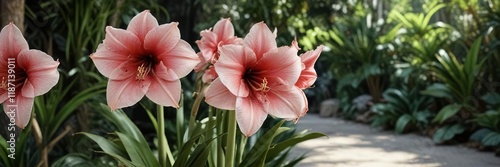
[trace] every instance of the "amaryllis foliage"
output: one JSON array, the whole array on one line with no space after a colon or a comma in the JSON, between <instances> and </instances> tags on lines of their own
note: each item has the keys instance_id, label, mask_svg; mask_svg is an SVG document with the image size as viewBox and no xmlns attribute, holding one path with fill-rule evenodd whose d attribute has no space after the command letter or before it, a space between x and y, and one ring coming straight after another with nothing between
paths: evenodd
<instances>
[{"instance_id":1,"label":"amaryllis foliage","mask_svg":"<svg viewBox=\"0 0 500 167\"><path fill-rule=\"evenodd\" d=\"M59 75L57 69L59 62L54 60L52 57L41 51L32 49L30 50L27 42L18 28L11 22L0 31L0 76L2 80L0 92L0 102L3 102L4 112L10 117L14 117L16 125L22 128L26 126L31 118L31 114L35 97L46 93L58 83Z\"/></svg>"}]
</instances>

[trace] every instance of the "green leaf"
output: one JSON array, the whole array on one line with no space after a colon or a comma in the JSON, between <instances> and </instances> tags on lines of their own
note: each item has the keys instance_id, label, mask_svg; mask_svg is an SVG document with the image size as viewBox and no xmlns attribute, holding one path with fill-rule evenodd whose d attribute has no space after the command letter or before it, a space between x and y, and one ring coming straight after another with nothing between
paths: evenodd
<instances>
[{"instance_id":1,"label":"green leaf","mask_svg":"<svg viewBox=\"0 0 500 167\"><path fill-rule=\"evenodd\" d=\"M149 145L149 144L145 139L141 132L138 128L122 110L110 111L110 108L103 104L101 104L101 107L102 111L98 113L105 117L109 120L117 127L118 131L134 138L142 145ZM151 149L148 147L144 149Z\"/></svg>"},{"instance_id":2,"label":"green leaf","mask_svg":"<svg viewBox=\"0 0 500 167\"><path fill-rule=\"evenodd\" d=\"M450 126L451 125L444 126L440 128L435 132L433 136L433 140L438 143L443 143L441 142L447 141L453 138L455 135L463 133L465 130L466 129L465 126L458 124L457 124Z\"/></svg>"},{"instance_id":3,"label":"green leaf","mask_svg":"<svg viewBox=\"0 0 500 167\"><path fill-rule=\"evenodd\" d=\"M483 145L488 146L499 146L500 144L500 133L496 132L491 132L493 133L490 133L484 137L482 141L481 141Z\"/></svg>"},{"instance_id":4,"label":"green leaf","mask_svg":"<svg viewBox=\"0 0 500 167\"><path fill-rule=\"evenodd\" d=\"M485 101L487 104L492 105L496 105L500 104L500 94L499 94L496 92L488 92L487 94L481 97L481 99Z\"/></svg>"},{"instance_id":5,"label":"green leaf","mask_svg":"<svg viewBox=\"0 0 500 167\"><path fill-rule=\"evenodd\" d=\"M149 148L149 145L141 145L138 141L131 137L119 132L116 132L127 152L132 161L133 162L139 164L143 166L159 166L159 162L158 161L151 150L145 148Z\"/></svg>"},{"instance_id":6,"label":"green leaf","mask_svg":"<svg viewBox=\"0 0 500 167\"><path fill-rule=\"evenodd\" d=\"M61 125L66 119L72 113L81 105L88 100L95 97L96 96L105 92L106 90L106 83L99 83L94 86L84 90L79 93L72 98L66 103L61 108L58 113L53 120L54 120L50 125L49 129L50 129L49 137L53 136L57 131Z\"/></svg>"},{"instance_id":7,"label":"green leaf","mask_svg":"<svg viewBox=\"0 0 500 167\"><path fill-rule=\"evenodd\" d=\"M128 157L123 146L124 145L118 145L115 143L108 140L103 137L89 133L84 132L76 133L78 134L82 134L86 136L98 144L101 149L106 153L110 153L123 157Z\"/></svg>"},{"instance_id":8,"label":"green leaf","mask_svg":"<svg viewBox=\"0 0 500 167\"><path fill-rule=\"evenodd\" d=\"M240 167L262 166L265 161L265 157L266 157L271 144L275 136L279 134L279 130L281 125L285 122L282 120L273 127L262 136L261 136L255 144L250 150L240 164Z\"/></svg>"},{"instance_id":9,"label":"green leaf","mask_svg":"<svg viewBox=\"0 0 500 167\"><path fill-rule=\"evenodd\" d=\"M439 83L435 83L429 86L424 90L420 92L421 94L428 95L436 97L447 98L451 98L453 97L450 90L449 89L445 84Z\"/></svg>"},{"instance_id":10,"label":"green leaf","mask_svg":"<svg viewBox=\"0 0 500 167\"><path fill-rule=\"evenodd\" d=\"M266 160L267 161L271 160L278 155L283 151L288 148L290 148L297 144L302 142L305 141L321 137L328 136L324 134L316 132L308 133L306 135L305 131L304 133L299 133L298 135L294 136L291 138L281 142L277 144L272 146L267 155Z\"/></svg>"},{"instance_id":11,"label":"green leaf","mask_svg":"<svg viewBox=\"0 0 500 167\"><path fill-rule=\"evenodd\" d=\"M124 166L131 167L141 167L141 165L135 163L119 155L112 153L102 152L98 151L98 153L101 153L106 154L116 159L122 163L126 165Z\"/></svg>"},{"instance_id":12,"label":"green leaf","mask_svg":"<svg viewBox=\"0 0 500 167\"><path fill-rule=\"evenodd\" d=\"M475 132L471 135L469 139L475 141L481 142L485 137L486 136L491 133L494 132L487 128L483 128L481 129L480 129Z\"/></svg>"},{"instance_id":13,"label":"green leaf","mask_svg":"<svg viewBox=\"0 0 500 167\"><path fill-rule=\"evenodd\" d=\"M0 135L0 156L2 164L5 164L6 167L8 167L12 166L11 163L10 159L8 157L9 152L7 150L8 146L7 145L7 141L3 138L4 137Z\"/></svg>"},{"instance_id":14,"label":"green leaf","mask_svg":"<svg viewBox=\"0 0 500 167\"><path fill-rule=\"evenodd\" d=\"M446 106L441 109L434 119L433 122L437 122L442 123L449 118L455 115L463 106L459 104L455 103L454 103Z\"/></svg>"},{"instance_id":15,"label":"green leaf","mask_svg":"<svg viewBox=\"0 0 500 167\"><path fill-rule=\"evenodd\" d=\"M412 120L412 116L408 114L406 114L402 116L398 118L398 119L395 126L395 132L399 134L403 132L408 123Z\"/></svg>"},{"instance_id":16,"label":"green leaf","mask_svg":"<svg viewBox=\"0 0 500 167\"><path fill-rule=\"evenodd\" d=\"M209 148L214 140L219 137L223 136L225 135L220 135L216 137L206 141L201 144L200 144L197 146L196 147L189 157L189 158L187 161L188 166L203 166L208 162L208 158L210 151L216 151L209 149Z\"/></svg>"},{"instance_id":17,"label":"green leaf","mask_svg":"<svg viewBox=\"0 0 500 167\"><path fill-rule=\"evenodd\" d=\"M60 158L50 166L53 167L59 167L78 166L93 166L97 165L92 162L87 155L79 153L71 153L69 154L64 156Z\"/></svg>"}]
</instances>

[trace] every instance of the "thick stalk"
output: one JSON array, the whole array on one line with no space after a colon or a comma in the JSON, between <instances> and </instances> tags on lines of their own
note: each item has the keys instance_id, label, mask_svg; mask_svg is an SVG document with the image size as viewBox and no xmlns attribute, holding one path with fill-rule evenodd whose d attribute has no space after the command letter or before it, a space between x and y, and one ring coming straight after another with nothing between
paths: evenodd
<instances>
[{"instance_id":1,"label":"thick stalk","mask_svg":"<svg viewBox=\"0 0 500 167\"><path fill-rule=\"evenodd\" d=\"M158 131L157 129L158 135L158 155L160 166L164 167L167 166L171 166L171 162L174 162L174 160L168 144L165 132L164 109L163 106L159 105L157 107L157 113ZM168 157L168 162L167 160Z\"/></svg>"},{"instance_id":2,"label":"thick stalk","mask_svg":"<svg viewBox=\"0 0 500 167\"><path fill-rule=\"evenodd\" d=\"M225 164L230 167L234 166L235 151L235 147L236 129L236 122L235 111L228 111L228 129L227 136L226 151L226 155Z\"/></svg>"},{"instance_id":3,"label":"thick stalk","mask_svg":"<svg viewBox=\"0 0 500 167\"><path fill-rule=\"evenodd\" d=\"M195 122L198 110L199 110L199 107L204 96L204 89L205 87L203 86L196 96L196 98L193 104L193 106L191 112L189 123L189 132L188 137L190 138L192 135L193 131L195 127Z\"/></svg>"}]
</instances>

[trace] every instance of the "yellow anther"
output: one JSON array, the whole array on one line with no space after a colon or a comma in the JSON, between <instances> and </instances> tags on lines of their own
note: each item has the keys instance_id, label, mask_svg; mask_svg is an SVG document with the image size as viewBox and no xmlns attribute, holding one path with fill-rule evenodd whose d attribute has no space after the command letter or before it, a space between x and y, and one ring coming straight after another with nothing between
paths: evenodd
<instances>
[{"instance_id":1,"label":"yellow anther","mask_svg":"<svg viewBox=\"0 0 500 167\"><path fill-rule=\"evenodd\" d=\"M146 63L141 64L137 69L137 73L136 78L138 80L144 80L147 75L148 75L151 70L151 69L150 65L146 65Z\"/></svg>"}]
</instances>

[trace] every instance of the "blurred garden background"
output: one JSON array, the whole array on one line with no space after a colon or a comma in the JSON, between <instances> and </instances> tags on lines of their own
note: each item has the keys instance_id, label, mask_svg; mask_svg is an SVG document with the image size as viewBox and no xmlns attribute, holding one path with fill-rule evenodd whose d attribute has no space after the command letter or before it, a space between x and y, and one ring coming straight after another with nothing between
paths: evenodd
<instances>
[{"instance_id":1,"label":"blurred garden background","mask_svg":"<svg viewBox=\"0 0 500 167\"><path fill-rule=\"evenodd\" d=\"M66 166L88 164L102 166L116 166L117 162L112 157L95 151L100 150L96 143L83 135L76 135L77 132L88 132L102 136L128 125L119 118L108 115L109 110L104 104L107 79L98 73L89 56L103 40L106 26L125 28L131 18L147 8L157 18L159 23L178 22L182 38L188 42L198 51L195 41L200 39L199 31L211 28L220 18L230 18L234 26L236 36L243 37L254 23L263 21L272 29L276 29L278 46L289 45L295 37L303 51L313 50L317 45L326 45L315 67L319 76L313 88L305 90L309 103L309 114L320 112L323 101L334 103L330 109L339 108L331 114L350 120L359 121L399 133L416 133L432 138L436 144L466 144L478 150L489 150L493 154L500 155L500 61L500 0L29 0L1 0L1 27L12 21L22 30L31 48L41 50L59 60L60 81L50 92L35 99L35 118L42 134L34 134L30 125L19 134L17 149L19 158L14 161L7 159L5 149L0 150L1 166L35 166L39 164L42 152L46 153L52 166ZM155 104L142 100L140 105L124 109L125 117L129 117L139 129L154 150L155 129L145 108ZM176 150L177 139L181 138L178 119L189 120L189 114L167 109L165 114L168 141L172 150ZM193 99L195 74L182 79L185 109L190 110ZM289 150L267 161L266 165L293 166L304 157L286 157ZM268 120L255 137L261 136L278 121ZM300 132L288 131L272 142L277 143ZM2 128L0 146L6 147L7 132ZM9 122L4 114L0 114L2 127ZM208 113L200 112L198 119L203 118ZM203 103L200 110L207 110L207 106ZM284 123L292 128L294 123ZM44 136L40 140L35 135Z\"/></svg>"}]
</instances>

